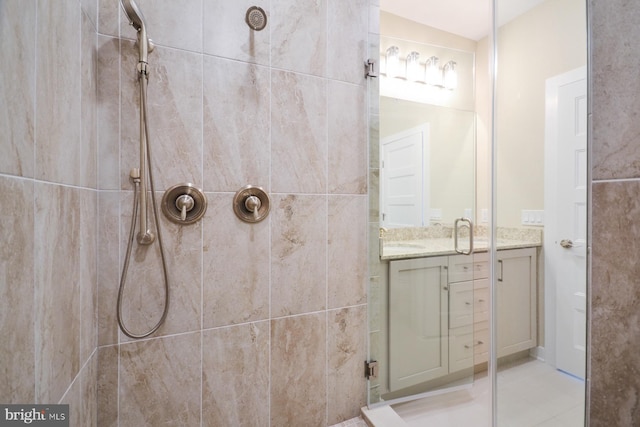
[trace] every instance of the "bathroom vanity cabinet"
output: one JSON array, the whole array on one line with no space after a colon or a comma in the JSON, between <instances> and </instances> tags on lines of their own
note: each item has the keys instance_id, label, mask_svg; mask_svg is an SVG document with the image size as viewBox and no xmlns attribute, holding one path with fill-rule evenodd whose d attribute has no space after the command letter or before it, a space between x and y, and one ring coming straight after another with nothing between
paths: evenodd
<instances>
[{"instance_id":1,"label":"bathroom vanity cabinet","mask_svg":"<svg viewBox=\"0 0 640 427\"><path fill-rule=\"evenodd\" d=\"M489 281L489 255L485 252L471 256L455 255L393 260L389 262L389 326L390 330L389 355L389 388L393 391L453 374L487 361L489 352L489 314L490 304ZM496 273L497 278L498 358L535 347L536 343L536 248L498 250Z\"/></svg>"},{"instance_id":2,"label":"bathroom vanity cabinet","mask_svg":"<svg viewBox=\"0 0 640 427\"><path fill-rule=\"evenodd\" d=\"M537 304L536 291L536 248L531 248L498 251L496 272L497 296L498 333L497 342L497 356L501 357L532 348L536 346L537 321L536 308Z\"/></svg>"}]
</instances>

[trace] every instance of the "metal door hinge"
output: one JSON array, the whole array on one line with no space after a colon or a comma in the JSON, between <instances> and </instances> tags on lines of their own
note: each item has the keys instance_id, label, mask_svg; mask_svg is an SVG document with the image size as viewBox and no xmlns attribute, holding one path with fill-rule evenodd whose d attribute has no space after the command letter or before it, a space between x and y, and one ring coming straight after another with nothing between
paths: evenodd
<instances>
[{"instance_id":1,"label":"metal door hinge","mask_svg":"<svg viewBox=\"0 0 640 427\"><path fill-rule=\"evenodd\" d=\"M376 361L365 361L365 378L369 380L370 379L377 379L378 375L378 362Z\"/></svg>"},{"instance_id":2,"label":"metal door hinge","mask_svg":"<svg viewBox=\"0 0 640 427\"><path fill-rule=\"evenodd\" d=\"M369 77L374 78L378 77L378 75L375 69L376 61L372 59L368 59L365 63L365 77Z\"/></svg>"}]
</instances>

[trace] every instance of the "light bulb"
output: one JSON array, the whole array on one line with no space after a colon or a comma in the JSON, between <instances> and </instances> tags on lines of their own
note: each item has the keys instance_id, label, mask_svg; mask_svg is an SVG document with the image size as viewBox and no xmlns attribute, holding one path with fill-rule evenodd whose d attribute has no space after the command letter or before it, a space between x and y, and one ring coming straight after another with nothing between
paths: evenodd
<instances>
[{"instance_id":1,"label":"light bulb","mask_svg":"<svg viewBox=\"0 0 640 427\"><path fill-rule=\"evenodd\" d=\"M388 77L400 77L400 49L396 46L390 46L386 51L386 73Z\"/></svg>"}]
</instances>

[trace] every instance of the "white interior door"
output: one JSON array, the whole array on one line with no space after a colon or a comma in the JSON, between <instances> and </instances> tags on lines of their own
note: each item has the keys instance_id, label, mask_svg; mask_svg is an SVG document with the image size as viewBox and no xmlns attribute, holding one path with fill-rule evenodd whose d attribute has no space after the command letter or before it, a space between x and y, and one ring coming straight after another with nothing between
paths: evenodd
<instances>
[{"instance_id":1,"label":"white interior door","mask_svg":"<svg viewBox=\"0 0 640 427\"><path fill-rule=\"evenodd\" d=\"M429 212L428 181L428 169L422 166L428 165L428 141L429 125L426 124L385 138L381 144L381 156L382 160L380 176L381 190L381 225L385 227L414 227L424 225L424 218L425 212Z\"/></svg>"},{"instance_id":2,"label":"white interior door","mask_svg":"<svg viewBox=\"0 0 640 427\"><path fill-rule=\"evenodd\" d=\"M554 167L555 177L554 212L549 216L556 219L545 248L552 263L549 267L555 287L555 363L557 368L580 378L585 378L586 342L586 246L587 220L586 195L587 173L587 95L586 74L584 68L554 79L556 102L556 145L557 161Z\"/></svg>"}]
</instances>

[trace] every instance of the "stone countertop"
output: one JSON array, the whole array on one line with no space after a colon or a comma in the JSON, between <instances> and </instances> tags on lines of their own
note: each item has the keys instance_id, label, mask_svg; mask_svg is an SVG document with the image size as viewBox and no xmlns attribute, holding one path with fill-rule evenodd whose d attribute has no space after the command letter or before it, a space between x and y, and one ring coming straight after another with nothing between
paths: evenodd
<instances>
[{"instance_id":1,"label":"stone countertop","mask_svg":"<svg viewBox=\"0 0 640 427\"><path fill-rule=\"evenodd\" d=\"M423 239L391 240L383 239L381 245L380 260L388 260L412 258L446 255L455 255L454 242L453 238L425 238ZM516 235L512 236L498 237L497 242L497 249L502 250L533 247L537 247L542 245L541 233L540 236L532 235ZM474 252L486 252L488 249L488 242L486 237L479 237L474 240ZM468 242L467 238L460 237L459 242L460 248L464 250L468 250Z\"/></svg>"}]
</instances>

